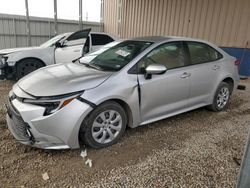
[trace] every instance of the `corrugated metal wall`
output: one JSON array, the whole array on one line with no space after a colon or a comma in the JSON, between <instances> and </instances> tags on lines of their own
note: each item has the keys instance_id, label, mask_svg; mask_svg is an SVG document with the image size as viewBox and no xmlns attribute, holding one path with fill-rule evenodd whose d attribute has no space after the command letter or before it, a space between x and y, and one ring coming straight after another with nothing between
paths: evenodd
<instances>
[{"instance_id":1,"label":"corrugated metal wall","mask_svg":"<svg viewBox=\"0 0 250 188\"><path fill-rule=\"evenodd\" d=\"M27 40L26 29L26 21L25 16L10 15L4 14L0 14L0 49L7 48L28 46ZM36 46L46 41L54 35L54 26L53 19L48 18L30 17L31 44L32 46ZM79 30L79 22L70 20L58 20L58 33L73 32ZM101 24L94 22L83 22L83 28L92 28L92 31L101 31Z\"/></svg>"},{"instance_id":2,"label":"corrugated metal wall","mask_svg":"<svg viewBox=\"0 0 250 188\"><path fill-rule=\"evenodd\" d=\"M115 35L119 35L118 30L118 0L104 0L103 11L104 30L104 31Z\"/></svg>"},{"instance_id":3,"label":"corrugated metal wall","mask_svg":"<svg viewBox=\"0 0 250 188\"><path fill-rule=\"evenodd\" d=\"M121 4L121 8L119 8L119 1L113 0L104 0L104 31L119 35L124 38L151 35L170 35L185 36L204 39L217 44L217 45L231 47L246 47L246 43L250 40L250 0L120 0ZM121 25L118 24L118 15L119 9L121 12Z\"/></svg>"}]
</instances>

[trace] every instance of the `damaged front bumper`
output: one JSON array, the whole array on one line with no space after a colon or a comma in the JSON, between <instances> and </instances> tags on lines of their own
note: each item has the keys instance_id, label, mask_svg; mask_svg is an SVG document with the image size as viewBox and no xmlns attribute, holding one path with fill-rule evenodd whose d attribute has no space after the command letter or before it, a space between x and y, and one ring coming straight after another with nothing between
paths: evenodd
<instances>
[{"instance_id":1,"label":"damaged front bumper","mask_svg":"<svg viewBox=\"0 0 250 188\"><path fill-rule=\"evenodd\" d=\"M69 149L67 148L75 149L80 147L78 138L79 130L83 120L86 116L92 109L89 105L82 102L76 99L69 104L63 108L52 114L47 116L43 116L44 111L45 111L44 107L40 106L29 104L24 103L15 98L6 105L7 111L7 122L9 130L18 141L23 144L28 145L39 148L46 149Z\"/></svg>"},{"instance_id":2,"label":"damaged front bumper","mask_svg":"<svg viewBox=\"0 0 250 188\"><path fill-rule=\"evenodd\" d=\"M16 67L14 66L10 66L6 64L6 65L0 67L0 80L4 80L6 79L11 80L15 80L16 78Z\"/></svg>"},{"instance_id":3,"label":"damaged front bumper","mask_svg":"<svg viewBox=\"0 0 250 188\"><path fill-rule=\"evenodd\" d=\"M14 74L12 73L16 70L14 70L15 68L15 66L9 66L8 62L7 64L8 57L2 54L0 54L0 80L8 79L9 78L13 77Z\"/></svg>"},{"instance_id":4,"label":"damaged front bumper","mask_svg":"<svg viewBox=\"0 0 250 188\"><path fill-rule=\"evenodd\" d=\"M0 80L5 79L6 71L6 64L2 62L2 58L0 55Z\"/></svg>"}]
</instances>

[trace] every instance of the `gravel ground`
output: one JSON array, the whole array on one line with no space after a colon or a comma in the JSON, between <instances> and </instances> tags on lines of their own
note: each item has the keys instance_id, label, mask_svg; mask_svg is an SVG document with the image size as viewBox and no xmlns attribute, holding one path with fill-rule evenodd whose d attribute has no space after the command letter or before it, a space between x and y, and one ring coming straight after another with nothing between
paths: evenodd
<instances>
[{"instance_id":1,"label":"gravel ground","mask_svg":"<svg viewBox=\"0 0 250 188\"><path fill-rule=\"evenodd\" d=\"M87 148L88 152L88 158L92 159L93 167L91 168L84 164L85 161L80 157L80 153L84 148L77 150L51 151L46 151L25 146L16 142L6 127L5 117L4 102L13 82L0 81L0 146L1 150L0 155L0 171L1 187L235 187L245 143L246 141L250 123L250 80L242 81L247 87L246 91L236 91L232 97L230 104L226 111L217 113L208 111L204 108L199 109L134 129L128 129L120 142L117 144L108 148L97 150ZM47 172L49 176L49 180L43 180L42 174Z\"/></svg>"}]
</instances>

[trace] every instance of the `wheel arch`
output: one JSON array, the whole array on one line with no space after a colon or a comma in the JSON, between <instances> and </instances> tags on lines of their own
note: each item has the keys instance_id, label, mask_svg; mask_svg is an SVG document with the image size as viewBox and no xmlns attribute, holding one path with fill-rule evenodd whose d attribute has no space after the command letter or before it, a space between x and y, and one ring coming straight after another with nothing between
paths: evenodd
<instances>
[{"instance_id":1,"label":"wheel arch","mask_svg":"<svg viewBox=\"0 0 250 188\"><path fill-rule=\"evenodd\" d=\"M131 127L132 127L133 123L133 118L132 111L130 107L124 100L116 98L110 98L112 99L108 99L104 101L103 101L96 106L98 106L106 102L113 101L119 104L124 109L128 119L127 124L126 126Z\"/></svg>"},{"instance_id":2,"label":"wheel arch","mask_svg":"<svg viewBox=\"0 0 250 188\"><path fill-rule=\"evenodd\" d=\"M23 58L17 61L18 62L14 65L17 67L17 65L23 61L28 60L33 60L31 59L36 60L42 63L44 67L45 66L46 66L45 62L39 58L35 57L27 57Z\"/></svg>"},{"instance_id":3,"label":"wheel arch","mask_svg":"<svg viewBox=\"0 0 250 188\"><path fill-rule=\"evenodd\" d=\"M88 123L88 118L93 111L94 110L99 106L105 103L110 102L116 103L120 105L124 110L126 114L127 118L127 123L125 128L128 127L132 127L133 119L132 113L131 109L127 103L123 100L115 98L111 98L113 99L108 99L103 101L99 103L94 107L91 110L83 119L81 124L78 130L78 143L80 146L82 142L83 143L87 140L82 139L82 138L81 134L85 132L86 131L85 127L81 127L86 124L83 122Z\"/></svg>"},{"instance_id":4,"label":"wheel arch","mask_svg":"<svg viewBox=\"0 0 250 188\"><path fill-rule=\"evenodd\" d=\"M230 94L232 94L234 87L234 83L235 85L233 78L229 77L224 78L221 82L225 82L229 84L230 88Z\"/></svg>"},{"instance_id":5,"label":"wheel arch","mask_svg":"<svg viewBox=\"0 0 250 188\"><path fill-rule=\"evenodd\" d=\"M128 119L127 124L127 126L132 127L133 123L133 117L132 112L129 105L124 101L120 99L111 99L107 101L112 101L116 102L120 105L121 105L123 109L124 109Z\"/></svg>"},{"instance_id":6,"label":"wheel arch","mask_svg":"<svg viewBox=\"0 0 250 188\"><path fill-rule=\"evenodd\" d=\"M14 72L12 73L14 73L13 77L17 80L18 80L22 77L20 77L18 71L18 67L21 63L22 65L22 62L29 61L33 60L34 62L34 60L40 63L41 63L42 66L39 68L47 66L46 65L41 59L34 57L25 57L27 58L23 58L17 61L14 67Z\"/></svg>"},{"instance_id":7,"label":"wheel arch","mask_svg":"<svg viewBox=\"0 0 250 188\"><path fill-rule=\"evenodd\" d=\"M132 127L133 127L133 118L132 111L130 107L124 100L116 98L110 98L112 99L107 99L97 104L86 116L82 121L82 123L89 117L89 116L96 107L102 105L102 104L107 102L112 101L117 103L124 109L128 119L127 120L127 125L125 126ZM81 129L82 124L81 124L80 128L79 126L78 135L78 140L80 144L81 141L80 137Z\"/></svg>"},{"instance_id":8,"label":"wheel arch","mask_svg":"<svg viewBox=\"0 0 250 188\"><path fill-rule=\"evenodd\" d=\"M232 94L234 87L235 82L233 78L231 76L227 75L228 76L224 76L219 79L217 83L216 81L216 85L214 85L214 87L212 91L211 96L209 100L209 104L212 104L213 102L213 100L217 90L220 83L225 82L229 84L230 86L230 95Z\"/></svg>"}]
</instances>

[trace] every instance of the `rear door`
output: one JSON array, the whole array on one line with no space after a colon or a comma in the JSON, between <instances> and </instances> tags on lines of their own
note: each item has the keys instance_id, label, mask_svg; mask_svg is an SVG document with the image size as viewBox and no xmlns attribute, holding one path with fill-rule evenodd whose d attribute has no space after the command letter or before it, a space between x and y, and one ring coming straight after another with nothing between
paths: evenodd
<instances>
[{"instance_id":1,"label":"rear door","mask_svg":"<svg viewBox=\"0 0 250 188\"><path fill-rule=\"evenodd\" d=\"M186 56L183 47L182 42L169 42L157 47L153 50L140 61L139 60L138 66L139 70L145 69L148 65L156 63L165 65L168 70L164 74L160 75L152 75L152 79L145 79L144 74L139 74L138 79L140 87L141 95L141 117L144 124L153 120L157 120L173 114L177 113L185 108L186 106L189 95L190 84L189 79L190 74L186 70Z\"/></svg>"},{"instance_id":2,"label":"rear door","mask_svg":"<svg viewBox=\"0 0 250 188\"><path fill-rule=\"evenodd\" d=\"M190 65L188 70L191 74L190 79L190 96L188 102L188 106L200 106L205 105L210 102L211 97L213 94L214 88L219 76L221 68L220 64L220 60L223 56L213 48L208 45L204 43L198 42L186 41L188 42L184 43L188 52L189 56Z\"/></svg>"},{"instance_id":3,"label":"rear door","mask_svg":"<svg viewBox=\"0 0 250 188\"><path fill-rule=\"evenodd\" d=\"M76 59L82 56L83 52L83 48L89 35L91 29L88 29L84 30L78 31L70 35L63 43L63 47L59 47L55 49L55 62L58 63L67 63L72 62L72 60Z\"/></svg>"}]
</instances>

